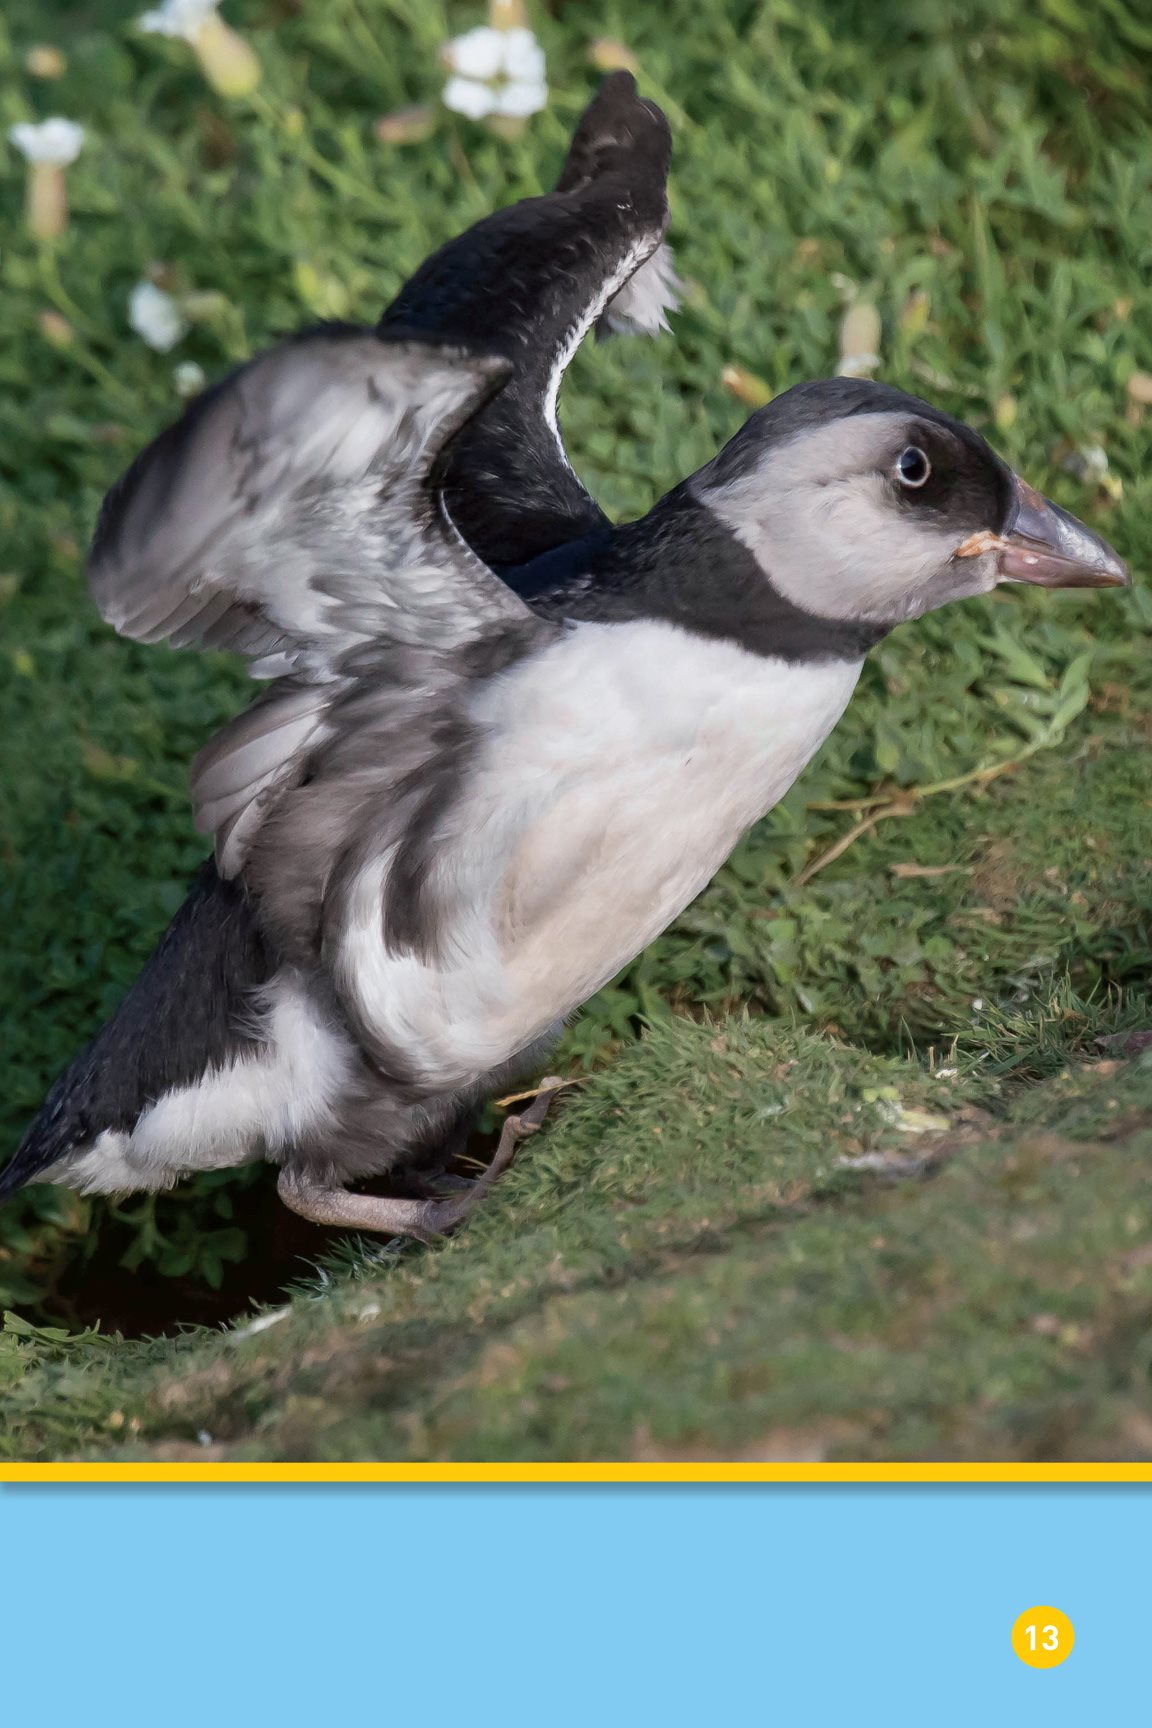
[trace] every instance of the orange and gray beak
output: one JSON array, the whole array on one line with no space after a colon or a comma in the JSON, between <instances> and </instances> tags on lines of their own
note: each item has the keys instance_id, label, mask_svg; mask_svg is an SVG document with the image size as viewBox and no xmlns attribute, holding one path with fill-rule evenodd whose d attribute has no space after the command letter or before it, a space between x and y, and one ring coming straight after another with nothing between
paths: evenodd
<instances>
[{"instance_id":1,"label":"orange and gray beak","mask_svg":"<svg viewBox=\"0 0 1152 1728\"><path fill-rule=\"evenodd\" d=\"M1130 580L1127 567L1108 543L1090 531L1084 524L1016 477L1016 512L1005 533L999 537L998 564L1001 579L1055 588L1127 587Z\"/></svg>"},{"instance_id":2,"label":"orange and gray beak","mask_svg":"<svg viewBox=\"0 0 1152 1728\"><path fill-rule=\"evenodd\" d=\"M995 554L999 579L1053 588L1128 587L1130 579L1126 565L1109 545L1077 519L1047 499L1021 479L1015 476L1015 509L1007 527L1000 535L988 530L972 535L958 548L954 556L961 559L989 553Z\"/></svg>"}]
</instances>

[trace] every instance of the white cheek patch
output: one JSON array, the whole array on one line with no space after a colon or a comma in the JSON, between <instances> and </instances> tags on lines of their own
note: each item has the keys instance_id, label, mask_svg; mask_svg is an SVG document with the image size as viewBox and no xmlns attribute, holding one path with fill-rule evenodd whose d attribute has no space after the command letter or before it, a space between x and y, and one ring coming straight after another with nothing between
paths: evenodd
<instances>
[{"instance_id":1,"label":"white cheek patch","mask_svg":"<svg viewBox=\"0 0 1152 1728\"><path fill-rule=\"evenodd\" d=\"M800 435L785 446L767 450L761 463L734 480L709 487L706 476L697 493L750 550L782 596L805 610L827 618L891 622L915 616L940 600L930 590L956 552L956 531L934 524L929 514L901 508L884 473L889 453L904 434L905 415L875 414L844 418ZM964 574L985 586L981 572L973 570Z\"/></svg>"},{"instance_id":2,"label":"white cheek patch","mask_svg":"<svg viewBox=\"0 0 1152 1728\"><path fill-rule=\"evenodd\" d=\"M954 554L955 534L905 512L893 502L883 476L867 474L813 488L808 508L802 491L785 508L776 507L765 521L770 549L768 567L775 586L796 604L828 616L851 616L880 621L916 616L929 584Z\"/></svg>"}]
</instances>

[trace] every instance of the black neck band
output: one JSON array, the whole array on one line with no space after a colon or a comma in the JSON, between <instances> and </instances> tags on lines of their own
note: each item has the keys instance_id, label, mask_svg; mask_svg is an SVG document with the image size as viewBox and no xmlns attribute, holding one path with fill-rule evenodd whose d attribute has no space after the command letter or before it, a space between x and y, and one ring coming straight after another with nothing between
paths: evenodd
<instances>
[{"instance_id":1,"label":"black neck band","mask_svg":"<svg viewBox=\"0 0 1152 1728\"><path fill-rule=\"evenodd\" d=\"M680 486L639 522L601 530L528 564L500 571L504 579L536 610L548 616L607 622L646 618L667 621L701 636L731 640L752 653L794 662L860 661L892 628L892 623L831 619L806 611L778 591L742 541L710 510Z\"/></svg>"}]
</instances>

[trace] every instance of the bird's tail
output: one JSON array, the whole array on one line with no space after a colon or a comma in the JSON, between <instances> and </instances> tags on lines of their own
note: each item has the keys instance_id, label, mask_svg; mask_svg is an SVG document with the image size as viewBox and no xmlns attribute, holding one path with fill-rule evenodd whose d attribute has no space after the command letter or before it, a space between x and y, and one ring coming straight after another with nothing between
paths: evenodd
<instances>
[{"instance_id":1,"label":"bird's tail","mask_svg":"<svg viewBox=\"0 0 1152 1728\"><path fill-rule=\"evenodd\" d=\"M270 976L271 964L251 906L238 884L220 879L211 860L202 867L184 903L114 1015L56 1081L10 1162L0 1172L0 1203L108 1130L130 1131L143 1110L169 1088L194 1081L209 1067L222 1065L245 1035L237 1009Z\"/></svg>"}]
</instances>

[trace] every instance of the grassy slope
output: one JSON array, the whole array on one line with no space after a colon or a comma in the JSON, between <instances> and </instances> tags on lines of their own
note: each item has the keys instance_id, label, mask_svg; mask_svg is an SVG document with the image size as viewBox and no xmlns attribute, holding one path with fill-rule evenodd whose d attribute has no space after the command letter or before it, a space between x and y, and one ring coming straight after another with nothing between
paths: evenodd
<instances>
[{"instance_id":1,"label":"grassy slope","mask_svg":"<svg viewBox=\"0 0 1152 1728\"><path fill-rule=\"evenodd\" d=\"M1131 1452L1139 1440L1142 1187L1135 1157L1147 1074L1055 1079L1117 1016L1140 1017L1149 967L1147 594L1117 601L1002 595L902 630L872 658L856 702L821 759L678 926L592 1004L567 1040L570 1066L620 1052L525 1159L494 1211L444 1251L405 1254L248 1341L121 1346L8 1336L5 1445L17 1454L101 1446L138 1418L141 1445L185 1443L200 1426L241 1453L600 1455L695 1447L1043 1453L1069 1446ZM0 201L15 230L0 259L9 342L0 347L0 924L0 1116L11 1144L55 1071L128 983L199 857L183 790L188 755L244 695L231 665L115 643L83 599L79 557L100 495L143 438L173 415L172 364L195 357L213 374L281 330L325 314L368 318L430 246L495 204L538 189L591 85L590 39L625 33L677 127L673 236L692 288L672 341L592 345L574 365L564 422L578 464L612 511L632 510L712 453L746 412L720 385L725 364L747 366L774 387L834 368L843 295L857 291L883 315L884 375L988 426L1007 457L1139 558L1152 518L1147 429L1125 413L1124 380L1152 354L1152 155L1142 110L1151 34L1135 6L1044 5L1024 24L994 0L932 19L896 7L635 5L542 16L554 101L517 143L446 118L426 142L390 149L372 141L375 116L436 92L435 46L475 10L334 0L291 17L235 5L267 67L256 102L231 106L207 92L180 46L140 41L113 4L87 5L55 30L71 56L64 81L39 85L22 71L23 49L47 33L39 8L10 6L0 121L59 111L85 119L90 141L70 177L75 220L59 247L38 250L18 233L21 167L9 160ZM92 1251L195 1285L249 1254L229 1183L200 1184L118 1215L41 1188L0 1214L0 1296L34 1319L62 1310L58 1290ZM983 1143L961 1122L928 1182L833 1173L866 1131L886 1147L922 1146L861 1097L887 1086L937 1112L945 1095L995 1113ZM811 804L932 783L1040 746L1039 755L980 794L940 795L882 826L804 887L796 877L854 818ZM173 355L155 356L126 330L126 290L155 263L170 287L215 295ZM1060 444L1105 446L1123 494L1110 500L1059 468ZM929 1053L963 1034L953 1093L925 1078ZM1068 1098L1085 1091L1075 1118L1092 1155L1062 1153ZM738 1017L704 1033L660 1018L701 1010ZM44 339L45 311L70 320L67 347Z\"/></svg>"},{"instance_id":2,"label":"grassy slope","mask_svg":"<svg viewBox=\"0 0 1152 1728\"><path fill-rule=\"evenodd\" d=\"M506 1187L499 1205L450 1247L376 1266L297 1301L269 1329L156 1346L5 1336L0 1356L8 1445L17 1456L110 1450L112 1457L484 1459L742 1457L1142 1458L1152 1456L1147 1340L1152 1294L1152 1057L1065 1072L1031 1090L1000 1123L964 1105L965 1085L749 1020L664 1028L597 1077ZM941 1121L941 1131L910 1134L906 1123Z\"/></svg>"}]
</instances>

